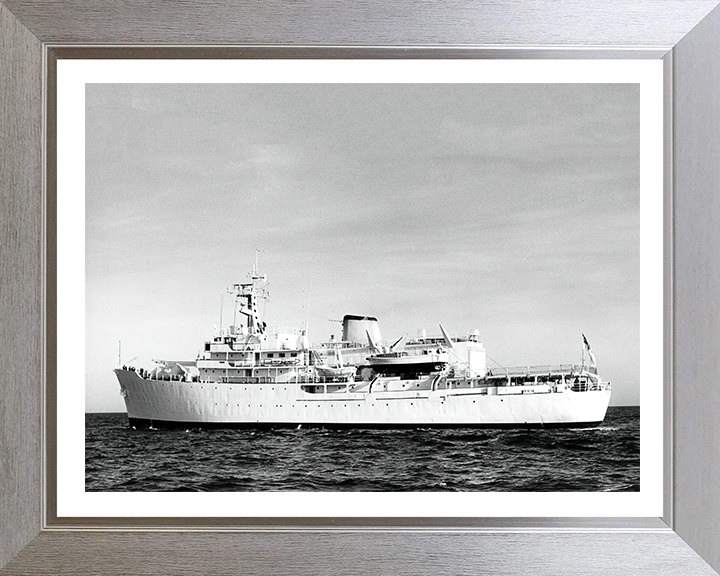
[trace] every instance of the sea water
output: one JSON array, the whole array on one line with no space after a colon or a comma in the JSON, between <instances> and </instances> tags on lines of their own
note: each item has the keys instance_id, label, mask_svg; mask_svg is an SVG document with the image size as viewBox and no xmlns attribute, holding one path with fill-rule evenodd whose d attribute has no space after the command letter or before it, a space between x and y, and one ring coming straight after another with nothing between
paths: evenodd
<instances>
[{"instance_id":1,"label":"sea water","mask_svg":"<svg viewBox=\"0 0 720 576\"><path fill-rule=\"evenodd\" d=\"M610 407L602 425L585 429L476 429L330 430L319 428L260 430L234 429L188 430L132 429L125 413L86 414L86 491L539 491L640 491L639 407Z\"/></svg>"}]
</instances>

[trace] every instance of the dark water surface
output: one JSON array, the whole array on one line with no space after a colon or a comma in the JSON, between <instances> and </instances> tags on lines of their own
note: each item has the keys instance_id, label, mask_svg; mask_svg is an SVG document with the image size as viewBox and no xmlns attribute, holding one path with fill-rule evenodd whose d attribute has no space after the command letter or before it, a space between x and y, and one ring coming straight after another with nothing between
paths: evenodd
<instances>
[{"instance_id":1,"label":"dark water surface","mask_svg":"<svg viewBox=\"0 0 720 576\"><path fill-rule=\"evenodd\" d=\"M603 424L595 428L577 429L484 430L480 429L334 430L317 429L237 430L154 430L129 428L126 413L86 414L86 491L501 491L639 491L639 407L610 407Z\"/></svg>"}]
</instances>

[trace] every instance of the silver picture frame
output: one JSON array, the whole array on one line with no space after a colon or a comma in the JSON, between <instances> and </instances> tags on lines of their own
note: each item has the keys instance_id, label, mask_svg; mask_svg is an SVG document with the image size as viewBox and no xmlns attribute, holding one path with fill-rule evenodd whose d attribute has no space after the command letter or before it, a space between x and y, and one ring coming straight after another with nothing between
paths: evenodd
<instances>
[{"instance_id":1,"label":"silver picture frame","mask_svg":"<svg viewBox=\"0 0 720 576\"><path fill-rule=\"evenodd\" d=\"M321 1L305 5L239 0L169 3L158 0L61 0L39 3L28 0L0 0L0 198L0 367L0 558L1 574L174 573L427 574L715 574L720 568L720 390L718 379L720 265L714 253L720 241L718 193L720 179L720 10L717 0L618 1L613 3L498 0L453 4L405 2L333 3ZM663 59L665 74L665 346L664 515L660 518L470 518L161 519L57 518L54 490L55 448L54 361L54 217L55 212L54 71L58 58L634 58Z\"/></svg>"}]
</instances>

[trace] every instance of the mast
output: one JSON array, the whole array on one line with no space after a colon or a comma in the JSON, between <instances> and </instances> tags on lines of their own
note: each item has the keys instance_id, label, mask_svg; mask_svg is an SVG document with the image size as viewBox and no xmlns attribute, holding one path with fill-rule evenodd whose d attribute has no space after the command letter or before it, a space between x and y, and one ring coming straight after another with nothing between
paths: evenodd
<instances>
[{"instance_id":1,"label":"mast","mask_svg":"<svg viewBox=\"0 0 720 576\"><path fill-rule=\"evenodd\" d=\"M255 260L252 271L249 275L249 281L241 283L234 284L227 291L234 296L235 304L235 314L240 313L247 317L247 325L249 335L260 335L264 333L266 324L260 318L258 310L258 300L269 300L269 285L267 281L267 275L258 273L258 253L261 251L256 249Z\"/></svg>"},{"instance_id":2,"label":"mast","mask_svg":"<svg viewBox=\"0 0 720 576\"><path fill-rule=\"evenodd\" d=\"M224 296L225 295L221 294L220 303L220 313L219 330L219 334L217 335L221 335L223 330L223 308Z\"/></svg>"}]
</instances>

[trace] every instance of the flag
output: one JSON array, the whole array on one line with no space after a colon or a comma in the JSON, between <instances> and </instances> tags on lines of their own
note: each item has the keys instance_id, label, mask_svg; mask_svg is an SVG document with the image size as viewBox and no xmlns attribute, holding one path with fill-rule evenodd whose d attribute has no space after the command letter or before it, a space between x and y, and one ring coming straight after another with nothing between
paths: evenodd
<instances>
[{"instance_id":1,"label":"flag","mask_svg":"<svg viewBox=\"0 0 720 576\"><path fill-rule=\"evenodd\" d=\"M588 341L584 334L582 334L584 345L588 353L591 363L591 367L596 367L596 360L593 352L592 351Z\"/></svg>"}]
</instances>

